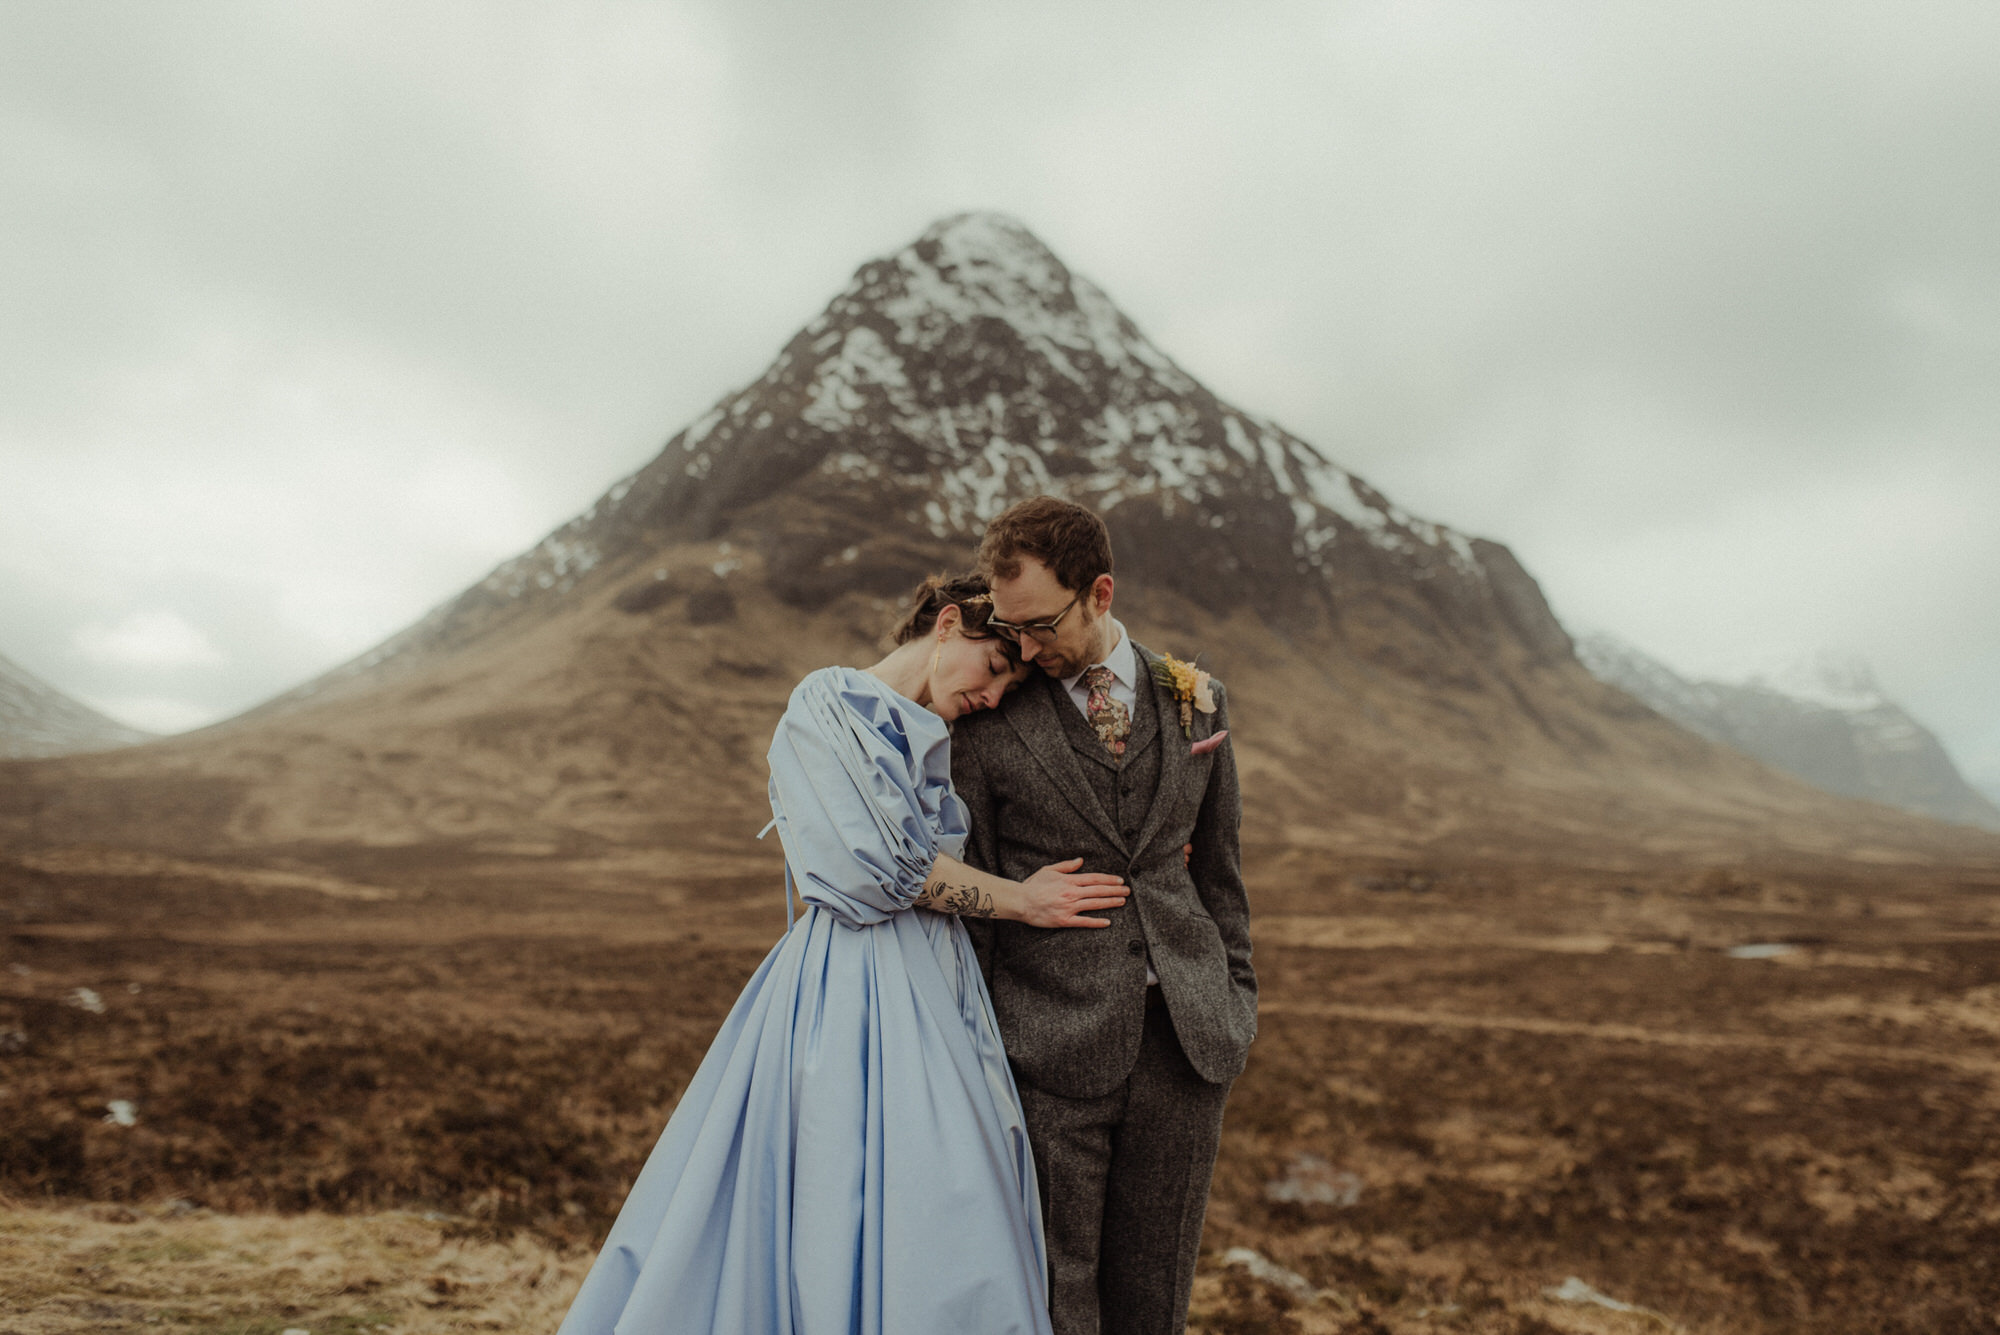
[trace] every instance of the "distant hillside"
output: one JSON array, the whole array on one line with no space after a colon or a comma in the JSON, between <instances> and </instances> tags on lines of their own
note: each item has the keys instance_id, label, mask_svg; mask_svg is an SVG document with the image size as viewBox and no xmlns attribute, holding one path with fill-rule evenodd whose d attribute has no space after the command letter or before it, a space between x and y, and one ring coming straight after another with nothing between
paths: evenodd
<instances>
[{"instance_id":1,"label":"distant hillside","mask_svg":"<svg viewBox=\"0 0 2000 1335\"><path fill-rule=\"evenodd\" d=\"M6 658L0 656L0 760L46 757L119 748L150 740L154 735L117 723L57 690Z\"/></svg>"},{"instance_id":2,"label":"distant hillside","mask_svg":"<svg viewBox=\"0 0 2000 1335\"><path fill-rule=\"evenodd\" d=\"M1728 745L1835 794L1870 800L1952 822L2000 830L2000 807L1965 780L1936 736L1885 695L1864 664L1824 661L1799 666L1785 673L1738 682L1687 679L1633 646L1598 632L1577 639L1577 655L1600 679L1624 689L1663 715L1705 737Z\"/></svg>"}]
</instances>

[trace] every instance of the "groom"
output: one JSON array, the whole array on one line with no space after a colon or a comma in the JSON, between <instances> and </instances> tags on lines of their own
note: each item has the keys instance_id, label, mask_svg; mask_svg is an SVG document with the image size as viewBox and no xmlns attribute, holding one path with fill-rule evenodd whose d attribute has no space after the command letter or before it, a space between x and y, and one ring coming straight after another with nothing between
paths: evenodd
<instances>
[{"instance_id":1,"label":"groom","mask_svg":"<svg viewBox=\"0 0 2000 1335\"><path fill-rule=\"evenodd\" d=\"M1255 1032L1256 991L1239 854L1240 793L1227 728L1227 705L1219 683L1188 711L1192 735L1183 732L1181 694L1154 678L1155 653L1133 642L1110 613L1114 589L1109 532L1092 510L1039 496L1006 510L984 532L978 564L992 586L992 625L1040 668L996 710L963 716L954 727L951 777L972 815L968 862L1018 880L1048 864L1081 855L1084 870L1121 874L1134 891L1127 907L1105 912L1110 928L1044 931L1009 921L970 922L1016 1077L1038 1172L1049 1249L1052 1318L1057 1335L1155 1335L1183 1331L1225 1101Z\"/></svg>"}]
</instances>

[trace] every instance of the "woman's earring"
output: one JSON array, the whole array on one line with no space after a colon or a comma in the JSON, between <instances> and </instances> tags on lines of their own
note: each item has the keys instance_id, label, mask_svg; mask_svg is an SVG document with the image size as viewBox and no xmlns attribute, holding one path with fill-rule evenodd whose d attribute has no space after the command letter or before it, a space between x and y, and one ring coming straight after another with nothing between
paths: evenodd
<instances>
[{"instance_id":1,"label":"woman's earring","mask_svg":"<svg viewBox=\"0 0 2000 1335\"><path fill-rule=\"evenodd\" d=\"M944 637L939 636L929 672L929 677L934 678L941 656Z\"/></svg>"}]
</instances>

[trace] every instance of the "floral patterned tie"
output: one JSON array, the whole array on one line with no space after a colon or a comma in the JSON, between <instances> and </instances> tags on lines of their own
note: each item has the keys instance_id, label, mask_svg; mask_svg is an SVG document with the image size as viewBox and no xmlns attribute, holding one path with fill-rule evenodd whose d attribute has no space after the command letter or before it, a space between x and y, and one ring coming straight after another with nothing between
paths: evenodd
<instances>
[{"instance_id":1,"label":"floral patterned tie","mask_svg":"<svg viewBox=\"0 0 2000 1335\"><path fill-rule=\"evenodd\" d=\"M1123 757L1131 729L1129 708L1112 697L1111 689L1115 674L1107 667L1099 665L1090 668L1081 676L1088 693L1086 707L1088 718L1099 738L1114 757Z\"/></svg>"}]
</instances>

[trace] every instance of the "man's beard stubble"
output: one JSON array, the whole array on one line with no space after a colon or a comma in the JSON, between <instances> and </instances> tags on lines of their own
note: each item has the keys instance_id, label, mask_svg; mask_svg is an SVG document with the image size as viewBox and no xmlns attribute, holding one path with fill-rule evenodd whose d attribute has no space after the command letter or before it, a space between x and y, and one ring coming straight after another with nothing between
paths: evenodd
<instances>
[{"instance_id":1,"label":"man's beard stubble","mask_svg":"<svg viewBox=\"0 0 2000 1335\"><path fill-rule=\"evenodd\" d=\"M1100 617L1092 614L1087 605L1079 605L1078 612L1083 619L1079 629L1085 632L1082 637L1085 643L1075 650L1059 650L1053 645L1034 656L1035 665L1052 678L1062 680L1076 675L1096 661L1097 656L1085 657L1092 654L1103 633L1099 628ZM1053 663L1045 665L1043 660L1050 654L1057 655ZM1101 652L1108 652L1110 645L1103 645Z\"/></svg>"}]
</instances>

